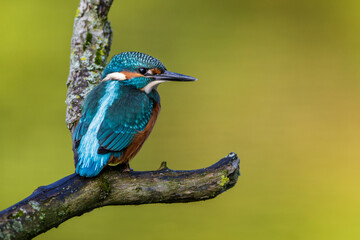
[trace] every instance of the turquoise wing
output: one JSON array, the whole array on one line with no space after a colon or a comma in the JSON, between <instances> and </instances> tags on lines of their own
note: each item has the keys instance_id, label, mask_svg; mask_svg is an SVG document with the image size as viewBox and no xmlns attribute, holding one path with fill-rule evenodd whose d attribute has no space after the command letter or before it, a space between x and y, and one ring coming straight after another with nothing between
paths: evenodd
<instances>
[{"instance_id":1,"label":"turquoise wing","mask_svg":"<svg viewBox=\"0 0 360 240\"><path fill-rule=\"evenodd\" d=\"M152 113L154 103L152 99L148 97L146 93L130 88L125 88L118 97L108 109L98 132L97 137L100 146L98 152L99 153L114 152L119 152L129 145L135 137L137 133L145 129L145 128L148 123Z\"/></svg>"},{"instance_id":2,"label":"turquoise wing","mask_svg":"<svg viewBox=\"0 0 360 240\"><path fill-rule=\"evenodd\" d=\"M101 83L95 87L94 88L85 99L83 104L82 105L82 114L81 118L78 123L73 134L73 140L74 148L76 149L81 139L86 133L90 124L96 113L98 108L99 102L99 101L105 93L106 89L106 84Z\"/></svg>"}]
</instances>

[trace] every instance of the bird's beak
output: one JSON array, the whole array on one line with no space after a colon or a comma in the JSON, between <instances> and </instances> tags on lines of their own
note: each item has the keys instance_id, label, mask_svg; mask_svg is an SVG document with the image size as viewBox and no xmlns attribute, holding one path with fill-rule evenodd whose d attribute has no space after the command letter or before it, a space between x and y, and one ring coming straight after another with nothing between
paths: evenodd
<instances>
[{"instance_id":1,"label":"bird's beak","mask_svg":"<svg viewBox=\"0 0 360 240\"><path fill-rule=\"evenodd\" d=\"M197 79L193 77L181 74L168 71L164 71L166 72L160 74L151 76L151 78L154 78L156 80L173 81L196 81Z\"/></svg>"}]
</instances>

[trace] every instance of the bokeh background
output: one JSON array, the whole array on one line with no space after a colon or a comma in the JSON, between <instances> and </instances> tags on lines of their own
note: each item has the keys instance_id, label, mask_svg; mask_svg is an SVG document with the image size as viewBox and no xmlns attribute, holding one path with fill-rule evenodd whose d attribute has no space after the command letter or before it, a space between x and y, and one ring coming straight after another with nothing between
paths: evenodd
<instances>
[{"instance_id":1,"label":"bokeh background","mask_svg":"<svg viewBox=\"0 0 360 240\"><path fill-rule=\"evenodd\" d=\"M199 1L193 0L171 1L120 1L114 0L109 16L114 32L111 56L123 51L141 51L159 58L169 70L198 77L199 81L187 84L171 83L160 85L159 90L162 100L162 110L154 131L131 165L136 170L155 170L164 159L172 169L194 169L209 166L233 150L240 156L242 175L234 188L212 200L197 203L107 207L95 210L80 217L72 219L41 235L36 239L314 239L360 239L360 161L360 95L359 72L360 56L360 2L355 0L334 1L311 0ZM62 1L1 1L0 109L0 209L6 208L31 194L37 186L49 184L74 172L70 135L64 123L65 113L66 82L68 74L72 27L78 1Z\"/></svg>"}]
</instances>

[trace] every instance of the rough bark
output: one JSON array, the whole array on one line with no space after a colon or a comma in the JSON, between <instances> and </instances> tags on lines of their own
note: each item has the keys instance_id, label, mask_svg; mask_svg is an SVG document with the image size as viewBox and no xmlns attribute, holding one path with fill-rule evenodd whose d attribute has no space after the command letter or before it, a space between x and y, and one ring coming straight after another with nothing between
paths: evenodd
<instances>
[{"instance_id":1,"label":"rough bark","mask_svg":"<svg viewBox=\"0 0 360 240\"><path fill-rule=\"evenodd\" d=\"M68 176L52 184L38 188L32 195L0 213L0 239L30 239L60 224L70 218L81 215L95 208L111 205L133 205L155 203L174 203L204 200L212 198L234 186L239 175L239 160L234 152L214 165L203 169L188 171L174 171L167 168L165 162L158 171L138 172L128 172L120 173L118 168L105 168L96 178L84 178L74 174ZM110 50L112 31L107 16L113 0L80 0L80 4L76 13L71 47L70 70L68 82L66 123L69 129L73 133L75 124L80 117L82 101L88 93L101 79L101 73L106 63Z\"/></svg>"},{"instance_id":2,"label":"rough bark","mask_svg":"<svg viewBox=\"0 0 360 240\"><path fill-rule=\"evenodd\" d=\"M80 118L81 106L83 100L88 93L101 79L101 74L105 66L110 50L112 36L112 32L110 24L107 20L107 16L113 0L80 0L80 5L76 12L72 38L71 43L70 71L67 83L68 89L66 103L67 105L66 120L67 127L73 132L75 124Z\"/></svg>"},{"instance_id":3,"label":"rough bark","mask_svg":"<svg viewBox=\"0 0 360 240\"><path fill-rule=\"evenodd\" d=\"M231 153L212 166L202 169L187 171L174 171L167 168L164 162L158 171L138 172L134 171L121 173L118 169L110 167L101 172L97 178L85 178L75 174L70 175L52 184L38 188L27 198L11 207L0 212L0 239L30 239L50 229L75 216L79 216L96 208L111 205L134 205L154 203L178 203L204 200L212 198L234 186L239 176L239 160L235 153Z\"/></svg>"}]
</instances>

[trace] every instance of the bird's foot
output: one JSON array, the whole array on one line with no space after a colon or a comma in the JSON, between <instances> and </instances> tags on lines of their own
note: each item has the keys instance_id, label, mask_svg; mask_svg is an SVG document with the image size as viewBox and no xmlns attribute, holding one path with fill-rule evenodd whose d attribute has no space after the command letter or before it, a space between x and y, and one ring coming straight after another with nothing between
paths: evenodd
<instances>
[{"instance_id":1,"label":"bird's foot","mask_svg":"<svg viewBox=\"0 0 360 240\"><path fill-rule=\"evenodd\" d=\"M121 172L129 172L133 171L132 167L131 169L128 163L121 163L123 164L119 164L114 167L115 169Z\"/></svg>"}]
</instances>

